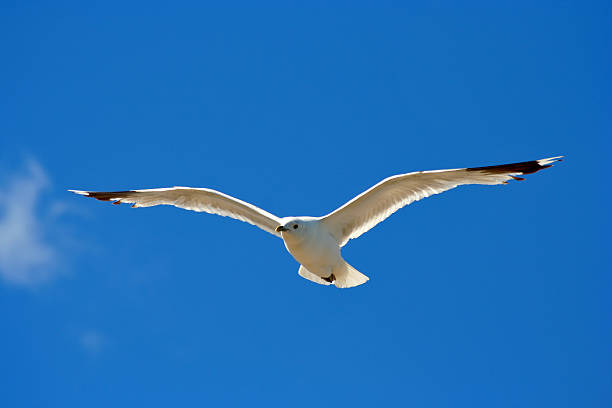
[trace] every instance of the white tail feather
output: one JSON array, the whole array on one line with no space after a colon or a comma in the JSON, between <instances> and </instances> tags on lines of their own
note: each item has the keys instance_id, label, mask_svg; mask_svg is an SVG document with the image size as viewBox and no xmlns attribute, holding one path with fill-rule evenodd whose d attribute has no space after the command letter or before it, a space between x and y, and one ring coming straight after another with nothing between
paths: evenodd
<instances>
[{"instance_id":1,"label":"white tail feather","mask_svg":"<svg viewBox=\"0 0 612 408\"><path fill-rule=\"evenodd\" d=\"M369 278L355 269L345 261L342 261L342 263L331 270L335 279L332 284L339 288L348 288L357 286L367 282ZM331 285L332 283L311 272L304 266L300 265L299 272L298 270L299 275L308 280L323 285Z\"/></svg>"},{"instance_id":2,"label":"white tail feather","mask_svg":"<svg viewBox=\"0 0 612 408\"><path fill-rule=\"evenodd\" d=\"M298 274L304 278L313 282L324 285L330 285L331 283L324 280L322 278L315 274L311 272L302 265L301 264L299 269Z\"/></svg>"},{"instance_id":3,"label":"white tail feather","mask_svg":"<svg viewBox=\"0 0 612 408\"><path fill-rule=\"evenodd\" d=\"M335 286L339 288L348 288L358 286L368 281L369 277L361 273L355 269L344 260L343 263L332 270L336 279L334 282Z\"/></svg>"}]
</instances>

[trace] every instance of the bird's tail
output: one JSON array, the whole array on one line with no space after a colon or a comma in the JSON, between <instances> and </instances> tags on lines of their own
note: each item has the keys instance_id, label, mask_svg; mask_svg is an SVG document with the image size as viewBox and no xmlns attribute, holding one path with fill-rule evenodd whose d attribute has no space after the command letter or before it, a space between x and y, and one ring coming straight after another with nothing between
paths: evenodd
<instances>
[{"instance_id":1,"label":"bird's tail","mask_svg":"<svg viewBox=\"0 0 612 408\"><path fill-rule=\"evenodd\" d=\"M319 276L309 271L305 266L301 265L299 269L298 274L304 278L313 282L323 285L329 285L332 283L323 279Z\"/></svg>"},{"instance_id":2,"label":"bird's tail","mask_svg":"<svg viewBox=\"0 0 612 408\"><path fill-rule=\"evenodd\" d=\"M369 277L361 273L355 269L344 260L341 264L333 269L333 273L335 277L334 285L339 288L348 288L358 286L368 281Z\"/></svg>"},{"instance_id":3,"label":"bird's tail","mask_svg":"<svg viewBox=\"0 0 612 408\"><path fill-rule=\"evenodd\" d=\"M324 279L308 270L305 266L301 265L298 272L300 276L313 282L324 285L329 285L333 284L339 288L348 288L360 285L369 280L367 276L359 272L343 260L341 264L333 268L332 273L335 280Z\"/></svg>"}]
</instances>

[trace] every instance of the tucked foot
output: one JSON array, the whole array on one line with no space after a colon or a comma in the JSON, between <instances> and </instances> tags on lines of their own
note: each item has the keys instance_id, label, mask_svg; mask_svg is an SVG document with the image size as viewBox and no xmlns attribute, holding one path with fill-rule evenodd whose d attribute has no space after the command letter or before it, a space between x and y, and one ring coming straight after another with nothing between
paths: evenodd
<instances>
[{"instance_id":1,"label":"tucked foot","mask_svg":"<svg viewBox=\"0 0 612 408\"><path fill-rule=\"evenodd\" d=\"M323 277L321 278L327 282L331 283L335 282L336 279L333 273L328 277Z\"/></svg>"}]
</instances>

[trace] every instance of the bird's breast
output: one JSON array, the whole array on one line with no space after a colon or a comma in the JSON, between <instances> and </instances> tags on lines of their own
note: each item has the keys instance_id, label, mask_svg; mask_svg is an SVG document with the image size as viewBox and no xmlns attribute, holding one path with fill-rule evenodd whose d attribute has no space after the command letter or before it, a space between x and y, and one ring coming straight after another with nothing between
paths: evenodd
<instances>
[{"instance_id":1,"label":"bird's breast","mask_svg":"<svg viewBox=\"0 0 612 408\"><path fill-rule=\"evenodd\" d=\"M285 245L287 249L298 262L303 265L335 265L340 259L340 248L335 239L325 231L307 235L300 239L291 239L290 237L284 238Z\"/></svg>"}]
</instances>

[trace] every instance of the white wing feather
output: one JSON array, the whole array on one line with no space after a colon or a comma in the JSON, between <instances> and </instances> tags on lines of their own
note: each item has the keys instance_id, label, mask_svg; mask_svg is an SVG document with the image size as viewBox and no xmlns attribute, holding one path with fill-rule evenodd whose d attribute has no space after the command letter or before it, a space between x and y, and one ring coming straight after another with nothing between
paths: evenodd
<instances>
[{"instance_id":1,"label":"white wing feather","mask_svg":"<svg viewBox=\"0 0 612 408\"><path fill-rule=\"evenodd\" d=\"M147 207L159 205L172 205L179 208L231 217L254 225L272 234L280 237L280 233L276 232L275 228L282 223L279 218L251 204L212 189L181 187L149 189L109 192L96 192L76 190L68 190L75 193L105 201L114 201L114 204L127 203L133 203L133 207Z\"/></svg>"},{"instance_id":2,"label":"white wing feather","mask_svg":"<svg viewBox=\"0 0 612 408\"><path fill-rule=\"evenodd\" d=\"M387 178L351 200L341 207L320 219L342 247L349 239L356 238L376 225L404 206L421 199L465 184L481 184L488 185L503 184L512 179L523 180L516 175L529 174L551 166L550 163L561 160L561 156L540 160L495 166L416 172L398 175Z\"/></svg>"}]
</instances>

